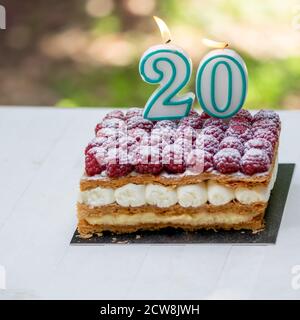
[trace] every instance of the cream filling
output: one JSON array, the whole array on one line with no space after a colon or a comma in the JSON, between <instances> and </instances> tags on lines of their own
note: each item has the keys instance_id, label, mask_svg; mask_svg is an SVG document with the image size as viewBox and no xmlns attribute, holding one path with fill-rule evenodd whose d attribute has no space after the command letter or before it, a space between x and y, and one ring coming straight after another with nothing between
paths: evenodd
<instances>
[{"instance_id":1,"label":"cream filling","mask_svg":"<svg viewBox=\"0 0 300 320\"><path fill-rule=\"evenodd\" d=\"M257 215L256 213L250 214L243 214L243 215L232 213L228 214L220 213L208 214L210 213L202 213L190 215L188 214L174 215L170 216L166 215L160 215L150 212L145 213L138 213L133 215L121 214L116 215L108 214L102 216L92 217L88 217L84 219L91 225L126 225L126 226L142 224L175 224L173 225L180 224L192 225L194 226L222 224L230 224L228 225L243 223L247 222Z\"/></svg>"},{"instance_id":2,"label":"cream filling","mask_svg":"<svg viewBox=\"0 0 300 320\"><path fill-rule=\"evenodd\" d=\"M80 192L78 202L93 207L101 206L116 203L123 207L136 207L144 205L154 205L161 208L169 207L177 203L183 207L197 207L207 203L218 206L226 204L234 200L236 200L243 204L251 204L259 202L268 202L270 194L276 179L278 163L276 158L275 164L270 182L267 187L259 186L252 188L248 188L240 187L235 189L227 187L221 184L211 180L207 182L202 182L198 184L192 184L181 186L174 188L155 184L139 185L130 183L126 185L116 189L98 187L87 191Z\"/></svg>"},{"instance_id":3,"label":"cream filling","mask_svg":"<svg viewBox=\"0 0 300 320\"><path fill-rule=\"evenodd\" d=\"M136 185L131 183L116 189L114 192L116 201L118 205L126 207L136 207L141 206L146 204L145 197L145 185Z\"/></svg>"}]
</instances>

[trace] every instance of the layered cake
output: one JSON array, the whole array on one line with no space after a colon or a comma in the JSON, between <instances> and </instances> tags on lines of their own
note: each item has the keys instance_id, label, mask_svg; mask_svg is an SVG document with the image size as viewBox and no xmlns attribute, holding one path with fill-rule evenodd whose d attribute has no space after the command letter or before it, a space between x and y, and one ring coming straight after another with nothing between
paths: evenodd
<instances>
[{"instance_id":1,"label":"layered cake","mask_svg":"<svg viewBox=\"0 0 300 320\"><path fill-rule=\"evenodd\" d=\"M253 115L248 110L241 110L228 121L210 117L205 112L199 113L193 109L188 116L180 120L165 120L154 122L143 118L142 109L134 108L124 112L118 110L110 112L96 125L95 136L85 149L85 171L80 181L80 191L77 205L78 221L78 231L83 238L105 231L120 233L135 232L139 230L154 230L169 227L180 228L186 230L211 229L242 229L259 230L264 228L264 215L277 173L277 155L280 130L280 120L278 114L272 111L262 110Z\"/></svg>"}]
</instances>

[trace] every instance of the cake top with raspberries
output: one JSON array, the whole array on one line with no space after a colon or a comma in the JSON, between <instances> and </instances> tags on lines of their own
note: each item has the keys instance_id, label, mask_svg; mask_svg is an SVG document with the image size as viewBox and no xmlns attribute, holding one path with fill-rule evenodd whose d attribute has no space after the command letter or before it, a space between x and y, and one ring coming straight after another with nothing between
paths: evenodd
<instances>
[{"instance_id":1,"label":"cake top with raspberries","mask_svg":"<svg viewBox=\"0 0 300 320\"><path fill-rule=\"evenodd\" d=\"M278 114L270 110L261 110L252 116L249 111L242 109L228 121L210 117L205 112L199 113L192 109L188 116L180 120L165 120L153 122L143 118L143 108L132 108L124 112L120 110L111 111L96 125L95 136L85 149L85 172L87 176L99 176L113 178L142 174L159 175L197 174L208 173L227 175L237 174L245 176L251 176L268 172L273 162L279 138L281 124Z\"/></svg>"}]
</instances>

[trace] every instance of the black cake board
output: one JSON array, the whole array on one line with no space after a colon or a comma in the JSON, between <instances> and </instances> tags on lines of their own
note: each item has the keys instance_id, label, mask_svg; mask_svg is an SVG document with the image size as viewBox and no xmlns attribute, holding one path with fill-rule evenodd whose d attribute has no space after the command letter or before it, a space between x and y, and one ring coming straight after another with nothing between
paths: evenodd
<instances>
[{"instance_id":1,"label":"black cake board","mask_svg":"<svg viewBox=\"0 0 300 320\"><path fill-rule=\"evenodd\" d=\"M279 230L281 221L291 182L295 166L295 164L279 164L277 178L271 194L265 216L265 222L266 226L264 230L259 232L254 233L248 230L234 231L235 230L227 231L201 230L194 232L189 232L178 229L168 228L156 231L141 231L129 234L115 234L108 232L103 232L102 237L94 236L88 239L81 239L76 229L71 241L71 245L96 245L119 244L208 244L251 244L262 245L275 244Z\"/></svg>"}]
</instances>

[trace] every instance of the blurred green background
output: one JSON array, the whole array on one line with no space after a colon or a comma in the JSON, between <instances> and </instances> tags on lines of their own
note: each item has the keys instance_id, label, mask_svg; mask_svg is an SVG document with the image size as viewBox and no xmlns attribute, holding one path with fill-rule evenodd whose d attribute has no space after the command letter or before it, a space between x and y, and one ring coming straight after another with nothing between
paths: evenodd
<instances>
[{"instance_id":1,"label":"blurred green background","mask_svg":"<svg viewBox=\"0 0 300 320\"><path fill-rule=\"evenodd\" d=\"M194 66L194 74L199 62L208 49L204 47L201 41L203 37L230 42L231 47L237 50L245 60L249 71L249 91L246 103L246 108L274 108L295 109L300 107L300 1L282 0L249 1L227 0L160 0L74 0L70 1L52 0L7 0L0 3L5 6L7 13L7 30L0 30L0 105L48 105L69 107L84 106L109 106L113 107L142 106L155 88L141 80L138 70L138 63L141 55L149 46L161 43L160 33L151 15L157 15L166 21L172 33L172 42L184 48L191 56ZM188 89L194 90L194 76Z\"/></svg>"}]
</instances>

